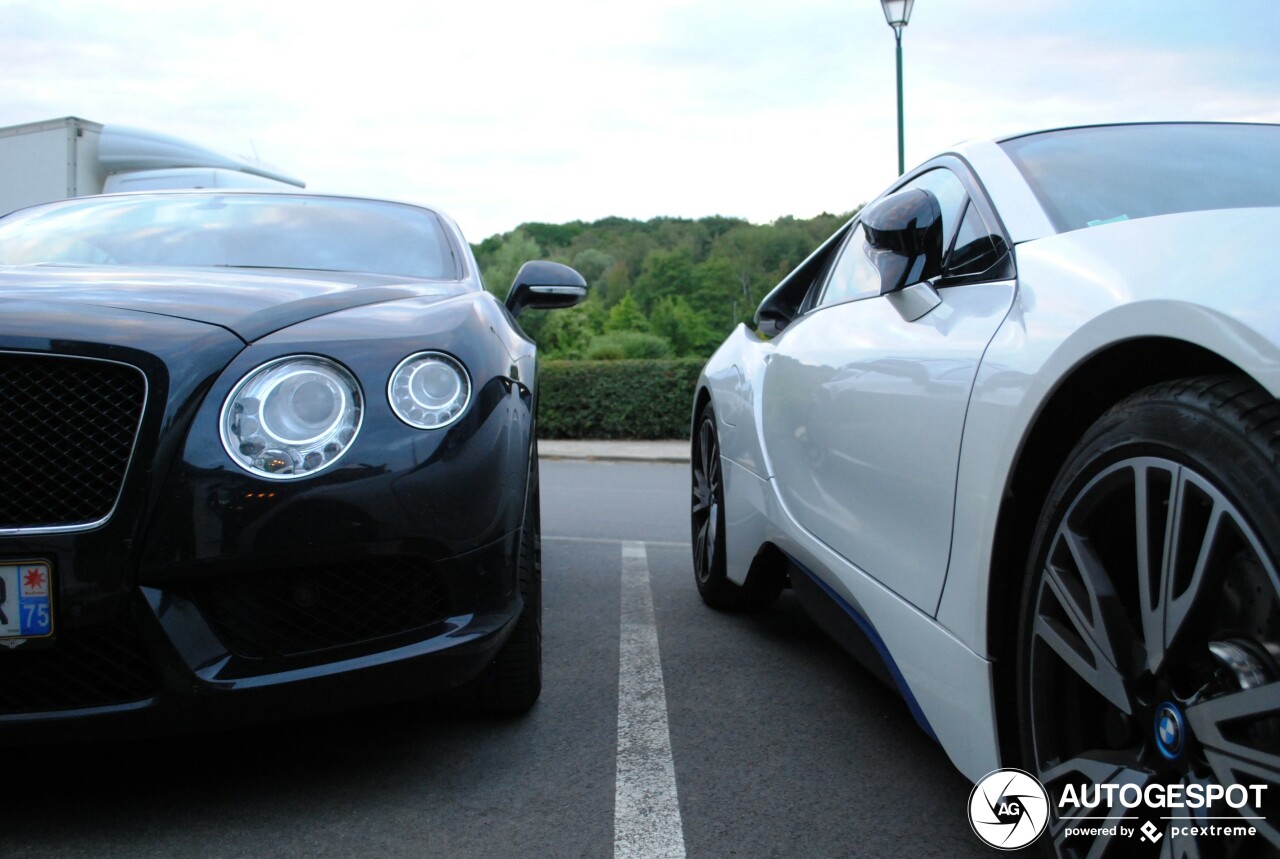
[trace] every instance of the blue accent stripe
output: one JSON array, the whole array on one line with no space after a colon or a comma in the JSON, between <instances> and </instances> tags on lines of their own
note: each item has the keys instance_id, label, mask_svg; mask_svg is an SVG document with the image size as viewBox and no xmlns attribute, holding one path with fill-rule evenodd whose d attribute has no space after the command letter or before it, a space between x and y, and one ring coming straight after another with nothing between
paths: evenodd
<instances>
[{"instance_id":1,"label":"blue accent stripe","mask_svg":"<svg viewBox=\"0 0 1280 859\"><path fill-rule=\"evenodd\" d=\"M883 640L870 622L838 593L804 566L787 555L793 566L804 574L812 581L850 617L867 637L886 667L913 717L922 730L935 742L941 744Z\"/></svg>"}]
</instances>

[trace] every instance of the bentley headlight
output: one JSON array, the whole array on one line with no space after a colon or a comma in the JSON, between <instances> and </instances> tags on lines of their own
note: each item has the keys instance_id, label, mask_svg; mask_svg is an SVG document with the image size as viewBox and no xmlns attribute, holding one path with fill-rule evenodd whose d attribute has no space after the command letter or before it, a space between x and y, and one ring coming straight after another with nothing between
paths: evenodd
<instances>
[{"instance_id":1,"label":"bentley headlight","mask_svg":"<svg viewBox=\"0 0 1280 859\"><path fill-rule=\"evenodd\" d=\"M388 398L395 413L404 422L418 429L435 429L449 425L459 418L468 405L471 395L471 381L464 366L451 356L437 352L423 352L411 356L402 361L392 375L388 387Z\"/></svg>"},{"instance_id":2,"label":"bentley headlight","mask_svg":"<svg viewBox=\"0 0 1280 859\"><path fill-rule=\"evenodd\" d=\"M259 476L274 479L294 479L312 475L332 465L347 451L359 430L363 414L361 389L353 375L334 361L316 356L294 356L271 361L250 372L236 385L223 405L219 429L225 450L239 466Z\"/></svg>"}]
</instances>

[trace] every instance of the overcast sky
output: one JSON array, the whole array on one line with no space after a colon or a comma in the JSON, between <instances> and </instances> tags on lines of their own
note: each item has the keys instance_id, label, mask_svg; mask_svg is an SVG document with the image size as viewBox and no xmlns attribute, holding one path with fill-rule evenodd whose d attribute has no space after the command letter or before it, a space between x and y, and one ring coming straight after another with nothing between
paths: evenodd
<instances>
[{"instance_id":1,"label":"overcast sky","mask_svg":"<svg viewBox=\"0 0 1280 859\"><path fill-rule=\"evenodd\" d=\"M760 221L849 209L877 194L897 173L893 37L876 0L652 0L624 5L601 0L364 2L85 0L0 0L0 126L68 116L165 132L233 154L255 156L321 191L388 197L438 206L453 215L473 242L530 221L724 214ZM904 35L907 166L958 140L1066 124L1153 119L1280 120L1280 2L1273 0L919 0Z\"/></svg>"}]
</instances>

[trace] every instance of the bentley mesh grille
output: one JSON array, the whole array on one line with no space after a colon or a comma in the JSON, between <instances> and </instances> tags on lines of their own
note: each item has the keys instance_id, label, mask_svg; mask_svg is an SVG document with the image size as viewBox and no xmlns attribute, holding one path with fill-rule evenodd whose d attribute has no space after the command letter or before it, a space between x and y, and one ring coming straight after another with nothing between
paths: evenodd
<instances>
[{"instance_id":1,"label":"bentley mesh grille","mask_svg":"<svg viewBox=\"0 0 1280 859\"><path fill-rule=\"evenodd\" d=\"M21 714L122 704L150 698L158 690L158 680L137 630L122 624L99 629L59 632L52 647L39 649L33 644L10 651L0 649L0 714Z\"/></svg>"},{"instance_id":2,"label":"bentley mesh grille","mask_svg":"<svg viewBox=\"0 0 1280 859\"><path fill-rule=\"evenodd\" d=\"M79 527L106 520L114 508L122 486L144 406L147 384L139 369L111 362L67 357L0 352L0 417L4 422L4 447L0 462L0 529Z\"/></svg>"},{"instance_id":3,"label":"bentley mesh grille","mask_svg":"<svg viewBox=\"0 0 1280 859\"><path fill-rule=\"evenodd\" d=\"M420 628L443 620L451 614L448 594L430 565L415 557L396 557L223 579L195 586L191 596L223 643L235 654L256 659L298 654L361 642Z\"/></svg>"}]
</instances>

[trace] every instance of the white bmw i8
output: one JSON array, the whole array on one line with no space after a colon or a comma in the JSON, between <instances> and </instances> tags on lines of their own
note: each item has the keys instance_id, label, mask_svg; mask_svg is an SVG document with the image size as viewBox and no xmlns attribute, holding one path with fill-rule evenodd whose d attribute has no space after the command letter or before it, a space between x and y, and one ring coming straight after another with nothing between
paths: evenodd
<instances>
[{"instance_id":1,"label":"white bmw i8","mask_svg":"<svg viewBox=\"0 0 1280 859\"><path fill-rule=\"evenodd\" d=\"M766 607L785 585L831 637L883 669L922 728L970 779L1015 766L1035 776L1048 792L1047 842L1062 856L1271 856L1280 845L1280 284L1280 125L1169 123L1067 128L956 146L908 173L831 237L764 299L751 326L740 326L711 358L698 383L693 413L691 518L696 582L704 602L721 609Z\"/></svg>"}]
</instances>

